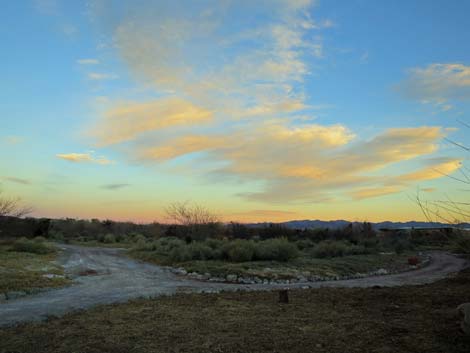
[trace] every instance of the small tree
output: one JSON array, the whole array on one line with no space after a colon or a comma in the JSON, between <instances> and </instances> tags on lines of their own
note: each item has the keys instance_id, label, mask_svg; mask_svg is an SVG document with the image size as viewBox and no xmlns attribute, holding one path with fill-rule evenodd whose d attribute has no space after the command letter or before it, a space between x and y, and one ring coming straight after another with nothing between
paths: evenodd
<instances>
[{"instance_id":1,"label":"small tree","mask_svg":"<svg viewBox=\"0 0 470 353\"><path fill-rule=\"evenodd\" d=\"M216 235L219 231L219 217L203 206L195 204L191 204L187 202L175 202L166 208L166 213L169 220L174 224L178 224L182 226L185 234L189 242L193 239L202 239Z\"/></svg>"},{"instance_id":2,"label":"small tree","mask_svg":"<svg viewBox=\"0 0 470 353\"><path fill-rule=\"evenodd\" d=\"M191 204L187 202L176 202L167 207L165 211L169 219L174 223L187 226L202 225L217 223L219 222L219 217L211 212L203 206L195 204Z\"/></svg>"},{"instance_id":3,"label":"small tree","mask_svg":"<svg viewBox=\"0 0 470 353\"><path fill-rule=\"evenodd\" d=\"M32 212L32 208L25 206L21 204L21 200L18 198L9 198L3 195L1 190L0 192L0 217L22 217Z\"/></svg>"}]
</instances>

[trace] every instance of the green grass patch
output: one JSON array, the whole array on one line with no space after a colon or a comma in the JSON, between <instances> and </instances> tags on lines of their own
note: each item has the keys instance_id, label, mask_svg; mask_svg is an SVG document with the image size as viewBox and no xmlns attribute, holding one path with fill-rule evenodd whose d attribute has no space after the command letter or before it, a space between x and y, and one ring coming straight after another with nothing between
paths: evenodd
<instances>
[{"instance_id":1,"label":"green grass patch","mask_svg":"<svg viewBox=\"0 0 470 353\"><path fill-rule=\"evenodd\" d=\"M43 250L36 251L43 248L32 247L28 245L25 247L17 245L18 241L12 244L0 244L0 293L14 291L28 291L39 288L60 287L69 283L68 279L59 277L51 278L44 277L45 274L63 275L63 270L58 264L54 263L58 254L54 250L43 253ZM45 244L49 249L53 249L51 245Z\"/></svg>"}]
</instances>

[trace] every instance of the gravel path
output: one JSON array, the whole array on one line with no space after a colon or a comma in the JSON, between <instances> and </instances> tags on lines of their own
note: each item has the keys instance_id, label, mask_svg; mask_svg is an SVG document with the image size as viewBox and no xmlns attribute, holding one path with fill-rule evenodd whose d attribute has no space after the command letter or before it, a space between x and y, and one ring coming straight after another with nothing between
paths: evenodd
<instances>
[{"instance_id":1,"label":"gravel path","mask_svg":"<svg viewBox=\"0 0 470 353\"><path fill-rule=\"evenodd\" d=\"M464 260L443 252L431 252L431 263L424 268L399 274L347 280L303 283L299 283L288 285L268 285L258 284L250 285L204 282L177 276L161 267L133 260L123 255L122 250L107 248L95 248L66 245L61 245L63 252L59 260L64 267L67 274L75 277L74 285L0 303L0 326L17 324L22 322L43 320L49 316L60 316L71 311L88 308L95 305L119 302L124 302L132 298L154 296L184 292L231 290L243 289L248 290L266 290L278 288L301 288L307 286L312 288L327 287L360 287L414 285L430 283L443 278L452 273L462 270L468 263ZM87 269L96 271L95 275L80 276L79 273Z\"/></svg>"}]
</instances>

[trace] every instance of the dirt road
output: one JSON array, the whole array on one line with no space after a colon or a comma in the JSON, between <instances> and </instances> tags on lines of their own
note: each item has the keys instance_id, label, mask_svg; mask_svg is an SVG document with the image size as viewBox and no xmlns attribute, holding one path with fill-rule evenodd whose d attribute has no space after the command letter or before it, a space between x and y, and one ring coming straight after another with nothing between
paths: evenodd
<instances>
[{"instance_id":1,"label":"dirt road","mask_svg":"<svg viewBox=\"0 0 470 353\"><path fill-rule=\"evenodd\" d=\"M312 288L327 287L358 287L416 285L434 282L462 269L467 265L466 261L446 253L434 251L431 255L431 263L424 268L400 274L372 277L340 281L299 283L288 285L265 285L259 284L249 285L203 282L180 277L158 266L139 262L126 257L120 249L82 247L69 245L61 245L64 251L59 261L64 267L67 274L75 277L74 285L60 289L52 290L35 295L7 301L0 304L0 326L11 325L23 322L42 320L50 316L59 316L74 310L85 309L98 304L104 304L127 301L132 298L156 296L179 292L233 290L241 289L250 290L267 290L283 287L297 288L308 286ZM88 270L91 275L83 276L83 272Z\"/></svg>"}]
</instances>

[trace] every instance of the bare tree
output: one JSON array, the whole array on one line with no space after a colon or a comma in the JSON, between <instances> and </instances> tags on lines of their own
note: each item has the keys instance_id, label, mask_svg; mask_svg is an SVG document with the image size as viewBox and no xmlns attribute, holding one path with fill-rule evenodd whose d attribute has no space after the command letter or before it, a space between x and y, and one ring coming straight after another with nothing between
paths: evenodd
<instances>
[{"instance_id":1,"label":"bare tree","mask_svg":"<svg viewBox=\"0 0 470 353\"><path fill-rule=\"evenodd\" d=\"M442 222L450 224L458 224L468 222L470 222L470 201L465 197L460 201L450 198L447 194L443 199L435 200L425 200L421 198L419 190L416 197L416 201L427 221L432 222ZM438 170L434 171L451 179L461 186L458 190L461 195L467 195L470 190L470 170L464 163L459 170L460 175L450 175ZM470 152L470 147L447 138L444 139L451 144L466 152ZM459 123L470 129L470 125L464 122L458 120Z\"/></svg>"},{"instance_id":2,"label":"bare tree","mask_svg":"<svg viewBox=\"0 0 470 353\"><path fill-rule=\"evenodd\" d=\"M218 216L211 212L205 207L197 204L192 204L187 201L185 202L177 202L173 203L165 209L168 218L174 223L183 225L187 226L202 225L207 224L218 223L220 220Z\"/></svg>"},{"instance_id":3,"label":"bare tree","mask_svg":"<svg viewBox=\"0 0 470 353\"><path fill-rule=\"evenodd\" d=\"M9 198L3 195L1 190L0 192L0 216L7 217L7 216L14 217L22 217L32 212L32 208L21 204L21 200L18 198Z\"/></svg>"}]
</instances>

